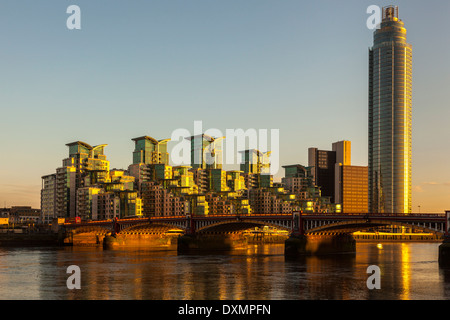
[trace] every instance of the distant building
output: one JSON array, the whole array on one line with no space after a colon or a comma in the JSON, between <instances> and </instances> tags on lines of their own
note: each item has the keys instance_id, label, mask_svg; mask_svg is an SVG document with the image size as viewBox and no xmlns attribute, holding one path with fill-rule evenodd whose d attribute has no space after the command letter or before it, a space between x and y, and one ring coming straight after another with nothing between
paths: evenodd
<instances>
[{"instance_id":1,"label":"distant building","mask_svg":"<svg viewBox=\"0 0 450 320\"><path fill-rule=\"evenodd\" d=\"M210 186L209 190L213 191L214 192L220 192L229 191L230 189L227 185L227 172L221 169L210 169L209 171L210 177L209 175Z\"/></svg>"},{"instance_id":2,"label":"distant building","mask_svg":"<svg viewBox=\"0 0 450 320\"><path fill-rule=\"evenodd\" d=\"M355 166L336 164L336 185L335 202L341 204L341 209L343 213L368 213L368 166Z\"/></svg>"},{"instance_id":3,"label":"distant building","mask_svg":"<svg viewBox=\"0 0 450 320\"><path fill-rule=\"evenodd\" d=\"M161 185L155 182L151 181L147 181L143 183L142 188L143 214L145 216L158 216L181 215L185 215L185 203L183 198L177 196L172 193Z\"/></svg>"},{"instance_id":4,"label":"distant building","mask_svg":"<svg viewBox=\"0 0 450 320\"><path fill-rule=\"evenodd\" d=\"M39 223L41 220L41 211L42 210L33 208L30 206L12 206L9 211L9 222L12 223Z\"/></svg>"},{"instance_id":5,"label":"distant building","mask_svg":"<svg viewBox=\"0 0 450 320\"><path fill-rule=\"evenodd\" d=\"M46 224L51 223L53 218L57 216L56 211L57 193L56 174L49 174L51 175L46 175L42 177L41 200L41 221Z\"/></svg>"},{"instance_id":6,"label":"distant building","mask_svg":"<svg viewBox=\"0 0 450 320\"><path fill-rule=\"evenodd\" d=\"M124 170L110 169L104 150L105 144L93 146L81 141L77 141L67 144L69 151L69 157L63 160L63 166L56 169L56 173L42 176L41 200L42 218L44 222L49 222L54 218L65 218L78 216L85 220L109 219L114 217L135 216L142 215L142 202L138 192L135 188L136 178Z\"/></svg>"},{"instance_id":7,"label":"distant building","mask_svg":"<svg viewBox=\"0 0 450 320\"><path fill-rule=\"evenodd\" d=\"M270 173L270 164L269 157L271 153L270 151L266 152L262 152L256 149L250 149L248 150L240 151L241 155L241 160L240 169L243 173L242 175L244 178L245 185L248 190L256 188L269 188L273 186L273 177Z\"/></svg>"},{"instance_id":8,"label":"distant building","mask_svg":"<svg viewBox=\"0 0 450 320\"><path fill-rule=\"evenodd\" d=\"M77 214L76 215L81 217L84 220L86 220L98 218L98 211L97 207L98 203L93 198L98 199L98 194L102 192L102 188L94 187L82 187L77 189L76 210Z\"/></svg>"},{"instance_id":9,"label":"distant building","mask_svg":"<svg viewBox=\"0 0 450 320\"><path fill-rule=\"evenodd\" d=\"M335 159L337 164L346 165L351 165L351 141L350 141L342 140L344 141L340 141L333 143L332 144L332 150L336 155Z\"/></svg>"},{"instance_id":10,"label":"distant building","mask_svg":"<svg viewBox=\"0 0 450 320\"><path fill-rule=\"evenodd\" d=\"M246 189L245 182L245 178L243 172L244 171L236 170L226 171L226 182L228 187L231 191L236 192L242 191Z\"/></svg>"},{"instance_id":11,"label":"distant building","mask_svg":"<svg viewBox=\"0 0 450 320\"><path fill-rule=\"evenodd\" d=\"M193 176L194 183L198 186L198 193L201 194L206 194L206 193L209 189L209 182L208 171L204 169L198 168L194 169L190 169L189 171L192 172Z\"/></svg>"},{"instance_id":12,"label":"distant building","mask_svg":"<svg viewBox=\"0 0 450 320\"><path fill-rule=\"evenodd\" d=\"M208 193L205 197L206 202L207 200L208 206L208 215L223 215L230 214L231 212L231 207L232 207L230 203L225 196L219 196L212 193Z\"/></svg>"},{"instance_id":13,"label":"distant building","mask_svg":"<svg viewBox=\"0 0 450 320\"><path fill-rule=\"evenodd\" d=\"M258 214L291 213L293 212L292 202L296 197L289 199L285 199L281 196L285 194L283 188L260 188L256 189L249 190L249 202L252 209L252 213Z\"/></svg>"},{"instance_id":14,"label":"distant building","mask_svg":"<svg viewBox=\"0 0 450 320\"><path fill-rule=\"evenodd\" d=\"M145 181L150 181L160 174L161 167L169 166L169 155L167 151L167 144L170 139L157 140L147 135L131 139L135 142L135 148L132 155L132 164L128 166L128 173L135 178L135 184L138 191L141 191L141 184Z\"/></svg>"},{"instance_id":15,"label":"distant building","mask_svg":"<svg viewBox=\"0 0 450 320\"><path fill-rule=\"evenodd\" d=\"M77 213L77 190L82 187L89 187L106 181L109 171L109 162L104 154L104 148L106 144L99 145L93 147L86 143L80 141L65 144L69 147L69 157L63 160L63 166L56 169L56 208L55 217L75 217Z\"/></svg>"},{"instance_id":16,"label":"distant building","mask_svg":"<svg viewBox=\"0 0 450 320\"><path fill-rule=\"evenodd\" d=\"M103 192L92 195L92 220L110 220L117 217L117 218L121 217L121 202L119 194L117 192L113 192Z\"/></svg>"},{"instance_id":17,"label":"distant building","mask_svg":"<svg viewBox=\"0 0 450 320\"><path fill-rule=\"evenodd\" d=\"M316 185L320 187L323 196L330 197L332 203L334 201L335 185L334 181L335 177L336 151L320 150L316 148L308 148L308 166L312 168L312 173L313 181Z\"/></svg>"},{"instance_id":18,"label":"distant building","mask_svg":"<svg viewBox=\"0 0 450 320\"><path fill-rule=\"evenodd\" d=\"M336 204L340 204L342 213L368 213L368 167L358 166L351 165L351 141L344 140L332 143L332 151L317 150L316 148L309 148L309 164L312 169L313 182L320 187L322 196L329 197L331 202Z\"/></svg>"},{"instance_id":19,"label":"distant building","mask_svg":"<svg viewBox=\"0 0 450 320\"><path fill-rule=\"evenodd\" d=\"M305 167L299 164L294 165L282 166L285 170L285 175L282 179L282 184L289 192L298 194L302 192L308 188L314 186L314 182L312 174L312 167Z\"/></svg>"},{"instance_id":20,"label":"distant building","mask_svg":"<svg viewBox=\"0 0 450 320\"><path fill-rule=\"evenodd\" d=\"M262 152L256 149L250 149L248 150L240 151L242 159L241 158L240 170L245 173L260 174L269 174L270 170L270 166L269 157L271 153L270 151L266 152Z\"/></svg>"},{"instance_id":21,"label":"distant building","mask_svg":"<svg viewBox=\"0 0 450 320\"><path fill-rule=\"evenodd\" d=\"M321 192L321 188L314 183L313 172L314 167L306 167L299 164L283 166L285 170L285 175L282 179L282 185L285 189L287 193L293 194L295 197L294 206L296 210L304 212L315 212L319 213L334 212L341 213L340 204L335 204L331 202L329 196L324 196Z\"/></svg>"},{"instance_id":22,"label":"distant building","mask_svg":"<svg viewBox=\"0 0 450 320\"><path fill-rule=\"evenodd\" d=\"M331 196L321 195L321 187L315 184L315 179L324 176L320 169L331 168L334 174L336 159L342 159L339 163L345 166L350 156L350 143L342 142L333 144L333 149L324 160L321 152L316 152L317 164L312 167L304 167L300 165L285 166L286 174L281 183L274 183L270 172L269 151L264 153L254 149L241 151L243 161L239 170L222 170L221 138L215 138L202 134L187 138L191 143L191 155L192 165L173 166L169 164L169 155L167 151L167 143L170 139L158 140L145 135L134 139L133 163L129 165L127 170L119 169L110 169L110 164L104 153L105 144L94 146L78 141L67 144L69 148L69 157L64 159L61 167L57 168L56 172L42 177L41 204L43 221L51 222L53 218L65 218L78 216L83 220L106 220L135 216L143 216L212 215L274 213L290 213L294 211L313 212L340 212L339 206L330 201Z\"/></svg>"}]
</instances>

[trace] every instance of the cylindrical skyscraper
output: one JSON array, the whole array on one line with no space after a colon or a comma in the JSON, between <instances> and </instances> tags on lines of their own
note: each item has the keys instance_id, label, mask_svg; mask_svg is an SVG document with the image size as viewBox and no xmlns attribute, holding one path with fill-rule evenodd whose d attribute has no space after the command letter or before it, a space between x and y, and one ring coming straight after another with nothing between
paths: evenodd
<instances>
[{"instance_id":1,"label":"cylindrical skyscraper","mask_svg":"<svg viewBox=\"0 0 450 320\"><path fill-rule=\"evenodd\" d=\"M369 211L373 213L411 213L411 154L412 58L412 46L407 43L405 25L398 17L398 7L394 6L383 7L383 13L381 25L374 33L374 41L373 46L369 51L369 173Z\"/></svg>"}]
</instances>

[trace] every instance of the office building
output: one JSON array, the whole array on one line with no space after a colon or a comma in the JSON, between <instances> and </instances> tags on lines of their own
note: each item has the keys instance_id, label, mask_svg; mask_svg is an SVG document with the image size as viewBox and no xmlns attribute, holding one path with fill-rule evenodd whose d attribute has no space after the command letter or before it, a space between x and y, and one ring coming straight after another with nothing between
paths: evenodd
<instances>
[{"instance_id":1,"label":"office building","mask_svg":"<svg viewBox=\"0 0 450 320\"><path fill-rule=\"evenodd\" d=\"M308 148L308 166L313 168L313 180L315 184L321 188L322 195L330 198L333 203L334 201L334 184L335 174L336 152L332 151L322 150L315 148Z\"/></svg>"},{"instance_id":2,"label":"office building","mask_svg":"<svg viewBox=\"0 0 450 320\"><path fill-rule=\"evenodd\" d=\"M382 21L379 29L374 32L373 46L369 50L369 137L368 141L369 149L368 155L369 165L369 211L376 213L411 213L411 158L412 70L412 46L407 43L407 33L403 21L399 19L398 6L389 6L382 9Z\"/></svg>"},{"instance_id":3,"label":"office building","mask_svg":"<svg viewBox=\"0 0 450 320\"><path fill-rule=\"evenodd\" d=\"M341 204L341 209L343 213L368 213L368 166L360 166L344 165L340 164L336 164L336 170L335 202Z\"/></svg>"},{"instance_id":4,"label":"office building","mask_svg":"<svg viewBox=\"0 0 450 320\"><path fill-rule=\"evenodd\" d=\"M294 191L301 190L305 179L294 178L295 176L304 177L311 177L313 185L320 187L321 196L330 198L331 203L339 204L341 212L346 213L368 213L368 168L361 166L353 166L351 162L351 141L344 140L332 143L332 150L319 150L316 148L309 148L308 153L308 159L310 174L307 174L307 167L300 170L296 167L292 166L286 166L286 174L285 183L287 187ZM289 174L292 170L293 174Z\"/></svg>"},{"instance_id":5,"label":"office building","mask_svg":"<svg viewBox=\"0 0 450 320\"><path fill-rule=\"evenodd\" d=\"M333 143L332 144L332 151L335 152L335 160L337 164L346 165L351 165L351 141L349 141L343 140L345 141L340 141Z\"/></svg>"}]
</instances>

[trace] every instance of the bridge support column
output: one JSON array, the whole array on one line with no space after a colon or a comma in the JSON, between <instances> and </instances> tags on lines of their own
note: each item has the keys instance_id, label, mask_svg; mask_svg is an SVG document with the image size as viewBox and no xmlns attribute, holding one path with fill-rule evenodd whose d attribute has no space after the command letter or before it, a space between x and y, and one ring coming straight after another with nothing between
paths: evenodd
<instances>
[{"instance_id":1,"label":"bridge support column","mask_svg":"<svg viewBox=\"0 0 450 320\"><path fill-rule=\"evenodd\" d=\"M322 234L300 235L291 235L285 242L285 255L289 256L302 255L318 255L338 253L356 253L356 242L351 234L342 233L340 234Z\"/></svg>"},{"instance_id":2,"label":"bridge support column","mask_svg":"<svg viewBox=\"0 0 450 320\"><path fill-rule=\"evenodd\" d=\"M307 249L306 249L308 241L307 237L304 234L303 222L301 212L294 212L293 215L292 226L292 230L291 234L289 238L285 240L285 255L292 256L307 254Z\"/></svg>"},{"instance_id":3,"label":"bridge support column","mask_svg":"<svg viewBox=\"0 0 450 320\"><path fill-rule=\"evenodd\" d=\"M59 235L61 238L60 242L62 245L69 246L73 246L73 231L71 230L65 230L64 232L60 232Z\"/></svg>"},{"instance_id":4,"label":"bridge support column","mask_svg":"<svg viewBox=\"0 0 450 320\"><path fill-rule=\"evenodd\" d=\"M438 262L439 260L439 265L444 266L450 266L450 211L446 211L446 215L445 234L443 243L439 246L439 255Z\"/></svg>"},{"instance_id":5,"label":"bridge support column","mask_svg":"<svg viewBox=\"0 0 450 320\"><path fill-rule=\"evenodd\" d=\"M294 256L307 254L306 246L308 241L306 236L304 235L292 235L287 239L285 241L285 255L290 256Z\"/></svg>"},{"instance_id":6,"label":"bridge support column","mask_svg":"<svg viewBox=\"0 0 450 320\"><path fill-rule=\"evenodd\" d=\"M439 246L439 265L444 266L450 266L450 236L446 236L444 239L443 243Z\"/></svg>"}]
</instances>

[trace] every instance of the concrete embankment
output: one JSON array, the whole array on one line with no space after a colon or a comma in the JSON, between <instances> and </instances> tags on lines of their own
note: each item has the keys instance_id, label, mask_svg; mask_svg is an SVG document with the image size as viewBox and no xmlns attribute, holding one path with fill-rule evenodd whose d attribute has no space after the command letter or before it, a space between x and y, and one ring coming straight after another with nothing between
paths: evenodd
<instances>
[{"instance_id":1,"label":"concrete embankment","mask_svg":"<svg viewBox=\"0 0 450 320\"><path fill-rule=\"evenodd\" d=\"M21 247L44 246L57 246L62 244L61 236L56 233L0 233L0 247Z\"/></svg>"}]
</instances>

